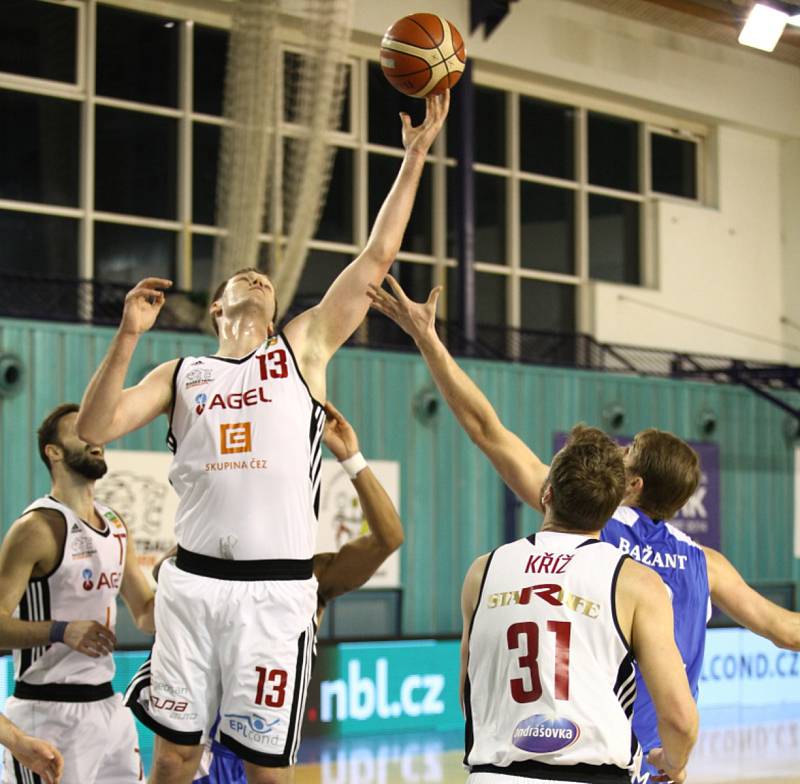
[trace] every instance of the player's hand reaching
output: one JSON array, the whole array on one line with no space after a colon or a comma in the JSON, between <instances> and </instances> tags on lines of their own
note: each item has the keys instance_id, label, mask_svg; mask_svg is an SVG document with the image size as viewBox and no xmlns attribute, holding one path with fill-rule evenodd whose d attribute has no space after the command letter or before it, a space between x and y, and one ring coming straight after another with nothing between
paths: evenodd
<instances>
[{"instance_id":1,"label":"player's hand reaching","mask_svg":"<svg viewBox=\"0 0 800 784\"><path fill-rule=\"evenodd\" d=\"M450 90L445 90L444 92L434 96L426 96L426 114L422 123L418 126L413 126L409 115L404 112L400 113L402 124L402 141L405 148L408 152L414 152L423 154L427 153L441 129L447 116L450 102Z\"/></svg>"},{"instance_id":2,"label":"player's hand reaching","mask_svg":"<svg viewBox=\"0 0 800 784\"><path fill-rule=\"evenodd\" d=\"M27 735L21 734L9 749L14 757L26 768L39 775L46 784L59 784L63 773L64 761L58 750L49 743Z\"/></svg>"},{"instance_id":3,"label":"player's hand reaching","mask_svg":"<svg viewBox=\"0 0 800 784\"><path fill-rule=\"evenodd\" d=\"M338 410L328 401L324 404L327 417L323 435L323 440L325 444L340 462L359 452L359 445L357 436L353 428Z\"/></svg>"},{"instance_id":4,"label":"player's hand reaching","mask_svg":"<svg viewBox=\"0 0 800 784\"><path fill-rule=\"evenodd\" d=\"M145 278L127 293L120 328L120 332L138 335L150 330L165 302L165 295L163 290L172 287L172 281L158 278Z\"/></svg>"},{"instance_id":5,"label":"player's hand reaching","mask_svg":"<svg viewBox=\"0 0 800 784\"><path fill-rule=\"evenodd\" d=\"M658 747L653 749L648 753L647 760L650 764L659 769L659 774L651 778L656 782L671 782L674 784L682 784L686 779L686 772L685 768L673 768L662 748Z\"/></svg>"},{"instance_id":6,"label":"player's hand reaching","mask_svg":"<svg viewBox=\"0 0 800 784\"><path fill-rule=\"evenodd\" d=\"M415 302L409 299L395 278L388 274L386 278L395 296L379 286L369 285L367 295L371 302L371 307L393 320L416 342L435 329L436 307L442 287L438 286L431 291L426 302L421 303Z\"/></svg>"},{"instance_id":7,"label":"player's hand reaching","mask_svg":"<svg viewBox=\"0 0 800 784\"><path fill-rule=\"evenodd\" d=\"M67 625L64 635L64 644L77 651L93 658L97 658L112 653L116 645L116 638L113 632L107 627L95 621L73 621Z\"/></svg>"}]
</instances>

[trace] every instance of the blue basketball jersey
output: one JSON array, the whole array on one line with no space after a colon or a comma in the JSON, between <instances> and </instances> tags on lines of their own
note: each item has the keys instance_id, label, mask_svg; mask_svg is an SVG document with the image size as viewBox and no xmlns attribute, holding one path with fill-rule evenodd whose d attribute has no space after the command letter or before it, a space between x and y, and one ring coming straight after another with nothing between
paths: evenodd
<instances>
[{"instance_id":1,"label":"blue basketball jersey","mask_svg":"<svg viewBox=\"0 0 800 784\"><path fill-rule=\"evenodd\" d=\"M654 569L668 586L674 613L674 637L685 666L690 687L696 701L704 653L706 625L710 616L711 608L706 559L702 548L688 536L668 523L654 521L640 510L629 507L620 507L601 533L601 539L614 545L637 561ZM641 675L637 669L637 696L634 706L633 729L645 753L661 744L658 736L656 712ZM652 768L642 765L647 769L652 772Z\"/></svg>"}]
</instances>

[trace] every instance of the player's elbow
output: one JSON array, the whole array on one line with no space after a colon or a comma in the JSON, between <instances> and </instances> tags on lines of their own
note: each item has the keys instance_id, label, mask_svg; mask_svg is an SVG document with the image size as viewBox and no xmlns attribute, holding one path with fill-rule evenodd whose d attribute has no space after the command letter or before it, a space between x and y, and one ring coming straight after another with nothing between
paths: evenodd
<instances>
[{"instance_id":1,"label":"player's elbow","mask_svg":"<svg viewBox=\"0 0 800 784\"><path fill-rule=\"evenodd\" d=\"M91 416L81 408L78 413L76 420L76 432L79 439L89 444L104 444L109 440L103 430L99 425L96 418Z\"/></svg>"},{"instance_id":2,"label":"player's elbow","mask_svg":"<svg viewBox=\"0 0 800 784\"><path fill-rule=\"evenodd\" d=\"M398 530L392 531L386 540L385 544L389 554L391 554L398 550L404 544L404 533L401 527Z\"/></svg>"}]
</instances>

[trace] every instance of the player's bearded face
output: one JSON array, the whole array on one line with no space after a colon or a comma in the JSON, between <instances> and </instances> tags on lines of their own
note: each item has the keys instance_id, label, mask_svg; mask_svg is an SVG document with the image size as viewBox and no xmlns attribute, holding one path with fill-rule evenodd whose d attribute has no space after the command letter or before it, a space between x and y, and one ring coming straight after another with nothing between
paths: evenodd
<instances>
[{"instance_id":1,"label":"player's bearded face","mask_svg":"<svg viewBox=\"0 0 800 784\"><path fill-rule=\"evenodd\" d=\"M87 479L98 480L107 473L107 465L104 459L102 449L88 445L82 444L78 447L70 447L64 446L64 462L70 469Z\"/></svg>"}]
</instances>

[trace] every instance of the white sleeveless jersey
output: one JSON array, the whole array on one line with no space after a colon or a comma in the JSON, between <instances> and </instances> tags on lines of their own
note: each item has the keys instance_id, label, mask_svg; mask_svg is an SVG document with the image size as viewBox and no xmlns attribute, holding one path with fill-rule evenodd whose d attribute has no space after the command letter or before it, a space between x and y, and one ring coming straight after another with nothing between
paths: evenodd
<instances>
[{"instance_id":1,"label":"white sleeveless jersey","mask_svg":"<svg viewBox=\"0 0 800 784\"><path fill-rule=\"evenodd\" d=\"M176 538L183 549L210 557L240 560L285 559L311 559L314 553L319 503L322 435L325 419L323 407L312 398L286 339L277 334L244 358L186 357L179 361L173 381L173 405L168 442L174 454L169 479L180 497L176 522Z\"/></svg>"},{"instance_id":2,"label":"white sleeveless jersey","mask_svg":"<svg viewBox=\"0 0 800 784\"><path fill-rule=\"evenodd\" d=\"M612 546L580 535L541 532L497 548L489 558L469 636L468 682L466 686L467 740L465 763L469 766L506 766L536 763L554 766L585 764L629 768L637 747L630 724L635 693L635 675L632 654L620 631L615 614L616 579L625 556Z\"/></svg>"},{"instance_id":3,"label":"white sleeveless jersey","mask_svg":"<svg viewBox=\"0 0 800 784\"><path fill-rule=\"evenodd\" d=\"M49 575L29 580L25 593L14 613L14 617L28 621L63 621L94 620L114 630L116 619L117 597L122 583L127 545L127 531L121 519L109 508L95 501L95 509L106 524L105 530L98 531L77 516L73 510L48 495L35 501L24 510L23 515L37 509L51 509L63 514L66 526L66 535L61 560ZM34 685L51 684L81 684L98 685L112 680L114 673L114 661L111 655L93 658L77 652L62 643L29 649L15 650L13 654L16 680Z\"/></svg>"}]
</instances>

